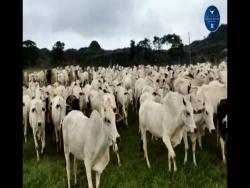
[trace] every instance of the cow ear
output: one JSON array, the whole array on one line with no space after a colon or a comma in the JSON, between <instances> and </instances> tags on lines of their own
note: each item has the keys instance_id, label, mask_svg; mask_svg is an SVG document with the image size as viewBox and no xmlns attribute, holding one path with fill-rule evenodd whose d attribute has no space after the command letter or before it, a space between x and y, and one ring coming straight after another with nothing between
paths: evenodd
<instances>
[{"instance_id":1,"label":"cow ear","mask_svg":"<svg viewBox=\"0 0 250 188\"><path fill-rule=\"evenodd\" d=\"M184 97L183 98L183 103L185 107L186 105L186 103Z\"/></svg>"}]
</instances>

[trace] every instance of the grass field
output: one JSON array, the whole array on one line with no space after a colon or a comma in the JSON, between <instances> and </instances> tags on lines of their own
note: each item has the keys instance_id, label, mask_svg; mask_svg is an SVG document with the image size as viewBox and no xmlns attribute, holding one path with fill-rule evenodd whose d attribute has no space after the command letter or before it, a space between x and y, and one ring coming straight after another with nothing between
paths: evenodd
<instances>
[{"instance_id":1,"label":"grass field","mask_svg":"<svg viewBox=\"0 0 250 188\"><path fill-rule=\"evenodd\" d=\"M227 171L226 167L222 162L220 152L220 148L216 148L216 136L207 134L203 140L203 151L198 146L196 155L198 167L195 167L192 162L192 153L189 149L188 161L186 165L183 164L184 156L184 147L183 143L175 148L177 163L177 172L168 172L167 149L161 140L155 141L151 141L151 136L147 135L148 145L149 159L151 163L151 169L147 168L146 163L140 150L140 138L138 132L138 117L130 112L129 125L129 129L122 125L118 125L118 130L121 136L121 141L119 147L122 166L118 168L116 157L111 151L110 153L111 160L102 174L100 187L111 188L162 188L160 187L169 188L222 188L227 187ZM47 134L46 137L46 153L41 158L39 162L36 161L36 156L33 139L30 135L28 138L28 143L23 145L23 188L63 188L67 187L67 180L65 166L65 159L63 153L57 154L55 146L52 143L52 136ZM71 171L71 183L72 187L81 187L87 188L87 180L84 165L81 161L78 164L78 184L74 186L73 177L73 168ZM95 182L95 176L92 176L94 184ZM73 159L71 163L73 165Z\"/></svg>"}]
</instances>

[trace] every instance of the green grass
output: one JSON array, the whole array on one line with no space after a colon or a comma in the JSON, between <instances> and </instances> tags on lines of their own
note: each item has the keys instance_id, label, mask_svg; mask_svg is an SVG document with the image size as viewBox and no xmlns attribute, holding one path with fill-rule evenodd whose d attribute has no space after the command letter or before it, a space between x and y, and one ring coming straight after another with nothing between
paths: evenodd
<instances>
[{"instance_id":1,"label":"green grass","mask_svg":"<svg viewBox=\"0 0 250 188\"><path fill-rule=\"evenodd\" d=\"M120 155L122 166L118 168L116 157L111 150L110 154L111 160L102 174L100 187L113 188L159 188L163 187L168 188L222 188L227 187L227 171L226 167L222 162L220 152L220 148L216 148L216 136L207 134L203 140L203 151L197 146L197 153L196 157L198 166L196 168L192 162L192 156L191 149L189 150L188 161L186 165L183 164L184 156L184 147L183 142L175 148L177 164L177 172L168 172L167 149L161 140L155 141L151 141L151 135L147 136L149 159L151 163L151 170L146 167L146 161L142 158L143 154L140 150L140 138L138 132L138 117L130 112L129 129L122 125L118 125L118 130L121 136L121 141L119 144ZM62 188L67 187L67 180L65 166L65 161L63 152L58 154L55 147L52 143L52 136L47 134L46 137L46 154L41 157L39 162L36 161L36 155L34 147L33 138L29 135L27 144L23 144L23 188ZM78 164L78 184L74 186L73 177L73 170L71 170L71 183L72 187L81 187L87 188L87 182L84 164L80 161ZM95 183L95 177L93 173L93 183ZM71 163L73 165L73 159Z\"/></svg>"}]
</instances>

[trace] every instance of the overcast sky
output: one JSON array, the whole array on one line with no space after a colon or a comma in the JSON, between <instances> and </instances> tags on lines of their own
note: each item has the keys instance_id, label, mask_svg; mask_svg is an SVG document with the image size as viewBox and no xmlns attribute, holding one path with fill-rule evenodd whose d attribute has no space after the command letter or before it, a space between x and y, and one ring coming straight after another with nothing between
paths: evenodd
<instances>
[{"instance_id":1,"label":"overcast sky","mask_svg":"<svg viewBox=\"0 0 250 188\"><path fill-rule=\"evenodd\" d=\"M195 40L201 40L210 33L206 28L204 22L204 15L206 8L210 5L215 5L219 10L221 18L220 23L227 23L227 0L23 0L23 40L29 39L35 41L38 47L51 49L54 43L59 40L65 43L65 49L72 48L77 49L88 46L92 40L97 40L103 49L111 49L128 47L132 39L137 42L147 37L152 41L154 35L162 37L165 34L174 33L180 35L184 44L188 44L188 30L191 34L191 42Z\"/></svg>"}]
</instances>

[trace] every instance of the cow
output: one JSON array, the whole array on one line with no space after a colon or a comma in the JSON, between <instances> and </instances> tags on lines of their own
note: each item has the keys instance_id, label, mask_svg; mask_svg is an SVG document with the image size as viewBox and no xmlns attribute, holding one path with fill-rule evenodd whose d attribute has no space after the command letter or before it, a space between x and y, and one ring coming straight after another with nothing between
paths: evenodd
<instances>
[{"instance_id":1,"label":"cow","mask_svg":"<svg viewBox=\"0 0 250 188\"><path fill-rule=\"evenodd\" d=\"M31 99L29 95L23 95L23 117L24 129L24 133L25 143L27 143L27 135L28 121L29 117L28 119L29 116L30 106Z\"/></svg>"},{"instance_id":2,"label":"cow","mask_svg":"<svg viewBox=\"0 0 250 188\"><path fill-rule=\"evenodd\" d=\"M221 151L222 155L223 163L226 164L225 149L225 143L227 135L228 129L228 122L227 118L228 110L227 103L227 99L222 99L219 104L218 107L218 129L220 141L221 147Z\"/></svg>"},{"instance_id":3,"label":"cow","mask_svg":"<svg viewBox=\"0 0 250 188\"><path fill-rule=\"evenodd\" d=\"M187 79L180 77L179 77L173 81L173 85L174 91L179 92L181 94L186 95L190 93L191 85L190 81Z\"/></svg>"},{"instance_id":4,"label":"cow","mask_svg":"<svg viewBox=\"0 0 250 188\"><path fill-rule=\"evenodd\" d=\"M77 97L73 95L69 95L66 100L66 113L67 115L70 111L75 110L80 110L79 102L79 98L78 100Z\"/></svg>"},{"instance_id":5,"label":"cow","mask_svg":"<svg viewBox=\"0 0 250 188\"><path fill-rule=\"evenodd\" d=\"M193 160L194 165L197 166L195 153L196 149L196 142L198 138L200 148L202 149L201 137L205 134L205 128L207 128L208 129L210 133L215 133L215 128L213 120L213 108L211 104L206 101L202 101L201 99L197 99L197 98L190 95L190 99L192 106L194 110L194 118L196 125L197 129L196 133L191 133L187 133L187 131L184 131L183 138L185 149L184 165L187 161L187 153L189 148L187 136L189 134L192 144Z\"/></svg>"},{"instance_id":6,"label":"cow","mask_svg":"<svg viewBox=\"0 0 250 188\"><path fill-rule=\"evenodd\" d=\"M122 109L122 113L124 117L126 127L127 125L128 127L128 122L127 118L128 114L128 108L130 103L131 105L133 101L132 90L131 88L128 92L128 90L121 86L117 89L117 100L119 105L120 105Z\"/></svg>"},{"instance_id":7,"label":"cow","mask_svg":"<svg viewBox=\"0 0 250 188\"><path fill-rule=\"evenodd\" d=\"M62 144L61 131L61 124L63 119L66 114L66 103L65 99L60 96L57 96L52 99L52 110L51 108L52 116L52 120L54 127L54 132L56 140L57 150L58 152L60 148L61 149ZM59 145L59 149L58 147Z\"/></svg>"},{"instance_id":8,"label":"cow","mask_svg":"<svg viewBox=\"0 0 250 188\"><path fill-rule=\"evenodd\" d=\"M162 97L159 93L154 91L155 92L143 92L140 98L140 104L141 104L146 101L149 100L154 101L160 103L162 99Z\"/></svg>"},{"instance_id":9,"label":"cow","mask_svg":"<svg viewBox=\"0 0 250 188\"><path fill-rule=\"evenodd\" d=\"M80 80L82 85L84 86L85 85L89 82L89 73L85 71L86 72L81 73L83 72L78 73L79 77Z\"/></svg>"},{"instance_id":10,"label":"cow","mask_svg":"<svg viewBox=\"0 0 250 188\"><path fill-rule=\"evenodd\" d=\"M191 104L189 100L185 99L182 95L176 92L170 92L163 98L163 104L158 103L151 101L146 101L140 106L139 113L139 128L140 128L142 144L143 144L144 156L146 160L148 168L152 168L151 167L148 157L147 151L147 147L146 132L150 132L154 136L162 139L168 150L168 159L169 171L171 171L171 159L173 160L174 166L174 171L178 171L177 170L175 159L175 153L173 147L177 146L181 142L184 130L187 129L191 132L196 131L196 126L194 120L193 113L193 109Z\"/></svg>"},{"instance_id":11,"label":"cow","mask_svg":"<svg viewBox=\"0 0 250 188\"><path fill-rule=\"evenodd\" d=\"M46 80L48 85L51 85L52 83L52 70L50 69L49 68L46 72Z\"/></svg>"},{"instance_id":12,"label":"cow","mask_svg":"<svg viewBox=\"0 0 250 188\"><path fill-rule=\"evenodd\" d=\"M75 179L74 183L77 184L76 173L76 159L84 161L87 177L88 185L89 188L93 188L92 178L91 171L94 170L96 174L96 188L99 188L100 182L100 177L103 171L109 162L110 158L109 151L109 145L117 146L117 142L119 141L119 133L117 132L115 120L115 115L111 107L111 102L106 102L103 117L98 111L94 110L89 118L85 116L82 112L73 110L65 117L63 121L62 126L64 145L64 151L66 163L66 168L68 183L68 187L70 188L70 152L74 157L74 175Z\"/></svg>"},{"instance_id":13,"label":"cow","mask_svg":"<svg viewBox=\"0 0 250 188\"><path fill-rule=\"evenodd\" d=\"M36 98L32 100L31 101L29 115L29 120L31 128L32 126L33 135L35 146L37 157L37 161L41 160L40 159L39 154L39 148L38 141L41 141L42 145L41 149L41 153L42 155L45 148L45 108L43 103L42 100Z\"/></svg>"}]
</instances>

